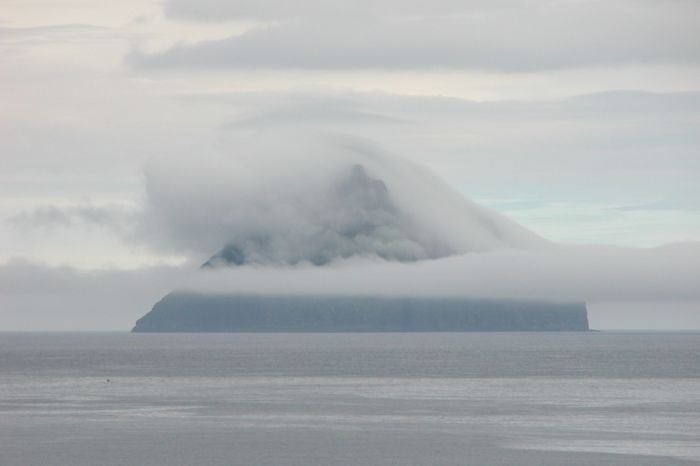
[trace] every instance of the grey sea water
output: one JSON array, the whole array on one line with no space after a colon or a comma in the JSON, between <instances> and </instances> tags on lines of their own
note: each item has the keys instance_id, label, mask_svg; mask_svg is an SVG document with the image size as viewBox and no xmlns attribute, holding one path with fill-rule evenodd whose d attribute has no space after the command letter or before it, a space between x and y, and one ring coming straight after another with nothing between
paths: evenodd
<instances>
[{"instance_id":1,"label":"grey sea water","mask_svg":"<svg viewBox=\"0 0 700 466\"><path fill-rule=\"evenodd\" d=\"M700 464L700 333L583 333L260 334L5 333L0 335L0 465L505 465L655 465Z\"/></svg>"}]
</instances>

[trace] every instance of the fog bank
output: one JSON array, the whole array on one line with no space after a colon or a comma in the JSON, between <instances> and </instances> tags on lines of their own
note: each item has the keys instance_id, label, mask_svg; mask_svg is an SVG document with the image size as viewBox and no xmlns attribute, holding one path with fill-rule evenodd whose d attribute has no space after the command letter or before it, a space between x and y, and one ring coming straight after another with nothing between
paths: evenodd
<instances>
[{"instance_id":1,"label":"fog bank","mask_svg":"<svg viewBox=\"0 0 700 466\"><path fill-rule=\"evenodd\" d=\"M543 250L505 250L483 253L475 253L409 264L378 261L354 260L339 262L327 267L244 267L207 270L196 273L184 287L189 290L213 293L310 294L386 295L516 298L574 301L687 301L700 300L698 281L700 274L700 243L686 243L643 249L596 246L558 246Z\"/></svg>"}]
</instances>

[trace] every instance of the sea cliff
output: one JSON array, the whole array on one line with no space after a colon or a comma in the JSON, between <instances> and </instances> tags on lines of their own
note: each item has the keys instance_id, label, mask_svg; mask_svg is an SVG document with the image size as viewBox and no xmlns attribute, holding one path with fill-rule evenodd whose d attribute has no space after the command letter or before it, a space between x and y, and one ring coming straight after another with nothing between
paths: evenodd
<instances>
[{"instance_id":1,"label":"sea cliff","mask_svg":"<svg viewBox=\"0 0 700 466\"><path fill-rule=\"evenodd\" d=\"M528 331L589 331L586 305L582 303L554 303L550 302L448 298L350 296L272 296L250 295L207 295L188 292L174 292L167 295L136 323L133 332L353 332Z\"/></svg>"}]
</instances>

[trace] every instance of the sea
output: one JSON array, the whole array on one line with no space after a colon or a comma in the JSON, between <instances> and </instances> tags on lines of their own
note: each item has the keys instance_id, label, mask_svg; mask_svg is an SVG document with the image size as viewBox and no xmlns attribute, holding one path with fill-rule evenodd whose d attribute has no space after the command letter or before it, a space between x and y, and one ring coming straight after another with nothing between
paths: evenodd
<instances>
[{"instance_id":1,"label":"sea","mask_svg":"<svg viewBox=\"0 0 700 466\"><path fill-rule=\"evenodd\" d=\"M78 333L0 333L0 465L107 465L681 465L700 464L700 333L583 332L579 333L271 333L183 334Z\"/></svg>"}]
</instances>

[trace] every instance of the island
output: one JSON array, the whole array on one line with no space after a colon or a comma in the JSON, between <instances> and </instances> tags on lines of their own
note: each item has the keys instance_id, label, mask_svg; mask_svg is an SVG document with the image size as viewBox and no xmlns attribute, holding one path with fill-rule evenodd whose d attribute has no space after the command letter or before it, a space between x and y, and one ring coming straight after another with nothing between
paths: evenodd
<instances>
[{"instance_id":1,"label":"island","mask_svg":"<svg viewBox=\"0 0 700 466\"><path fill-rule=\"evenodd\" d=\"M183 291L174 291L154 305L153 309L136 322L133 332L408 332L585 331L589 330L586 303L562 303L541 301L453 298L372 296L243 295L239 294L205 294Z\"/></svg>"}]
</instances>

